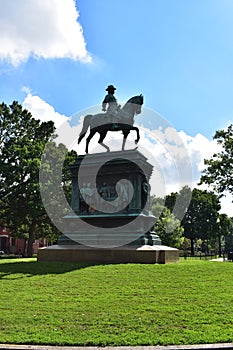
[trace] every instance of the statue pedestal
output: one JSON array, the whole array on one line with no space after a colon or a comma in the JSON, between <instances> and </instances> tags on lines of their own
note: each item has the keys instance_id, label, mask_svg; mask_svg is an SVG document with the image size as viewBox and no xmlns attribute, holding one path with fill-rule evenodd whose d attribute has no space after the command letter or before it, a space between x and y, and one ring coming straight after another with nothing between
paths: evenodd
<instances>
[{"instance_id":1,"label":"statue pedestal","mask_svg":"<svg viewBox=\"0 0 233 350\"><path fill-rule=\"evenodd\" d=\"M136 150L125 151L91 154L79 156L75 164L70 167L72 176L72 187L71 214L64 216L64 232L55 246L39 249L38 254L38 261L73 261L82 263L165 263L179 261L179 250L161 245L160 239L153 230L156 220L154 216L149 213L149 206L150 188L149 181L153 168L147 161L146 157ZM104 199L103 207L98 205ZM133 190L130 195L130 185ZM120 184L122 180L126 181Z\"/></svg>"}]
</instances>

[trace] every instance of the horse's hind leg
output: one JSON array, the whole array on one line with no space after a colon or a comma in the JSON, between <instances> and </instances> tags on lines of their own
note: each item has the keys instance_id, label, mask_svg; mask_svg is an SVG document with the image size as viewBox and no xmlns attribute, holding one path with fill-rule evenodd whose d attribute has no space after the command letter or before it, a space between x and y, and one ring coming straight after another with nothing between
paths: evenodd
<instances>
[{"instance_id":1,"label":"horse's hind leg","mask_svg":"<svg viewBox=\"0 0 233 350\"><path fill-rule=\"evenodd\" d=\"M124 137L123 135L122 152L125 148L126 139L127 139L129 132L123 132Z\"/></svg>"},{"instance_id":2,"label":"horse's hind leg","mask_svg":"<svg viewBox=\"0 0 233 350\"><path fill-rule=\"evenodd\" d=\"M88 149L89 143L92 138L96 132L96 131L92 129L91 128L90 133L86 140L86 145L85 152L88 153Z\"/></svg>"},{"instance_id":3,"label":"horse's hind leg","mask_svg":"<svg viewBox=\"0 0 233 350\"><path fill-rule=\"evenodd\" d=\"M106 137L107 131L103 131L100 133L100 137L98 143L104 147L106 150L107 148L107 152L111 151L110 150L110 148L106 145L103 143L104 138Z\"/></svg>"}]
</instances>

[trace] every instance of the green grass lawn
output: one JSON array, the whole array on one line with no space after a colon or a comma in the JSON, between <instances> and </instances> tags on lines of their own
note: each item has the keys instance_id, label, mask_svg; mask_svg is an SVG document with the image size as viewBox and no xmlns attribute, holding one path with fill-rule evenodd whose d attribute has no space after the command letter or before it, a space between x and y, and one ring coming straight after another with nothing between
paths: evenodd
<instances>
[{"instance_id":1,"label":"green grass lawn","mask_svg":"<svg viewBox=\"0 0 233 350\"><path fill-rule=\"evenodd\" d=\"M188 260L169 265L152 265L134 264L87 266L69 263L52 263L38 262L34 259L1 259L0 266L0 343L54 344L59 345L156 345L233 342L233 263L229 262L222 263L198 260L196 261Z\"/></svg>"}]
</instances>

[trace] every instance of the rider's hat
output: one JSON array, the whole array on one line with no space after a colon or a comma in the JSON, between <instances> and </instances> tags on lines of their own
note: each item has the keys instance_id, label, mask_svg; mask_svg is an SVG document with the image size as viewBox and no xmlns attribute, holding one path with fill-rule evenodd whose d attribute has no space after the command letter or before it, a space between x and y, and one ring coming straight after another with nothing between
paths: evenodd
<instances>
[{"instance_id":1,"label":"rider's hat","mask_svg":"<svg viewBox=\"0 0 233 350\"><path fill-rule=\"evenodd\" d=\"M108 88L107 86L106 91L115 90L117 89L112 85L108 85Z\"/></svg>"}]
</instances>

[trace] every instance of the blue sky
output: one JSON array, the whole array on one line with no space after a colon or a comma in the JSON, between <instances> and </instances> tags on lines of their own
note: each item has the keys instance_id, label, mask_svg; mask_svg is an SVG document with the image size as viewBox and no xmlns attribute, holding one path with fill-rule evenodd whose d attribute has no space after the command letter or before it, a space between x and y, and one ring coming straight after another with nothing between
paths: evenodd
<instances>
[{"instance_id":1,"label":"blue sky","mask_svg":"<svg viewBox=\"0 0 233 350\"><path fill-rule=\"evenodd\" d=\"M145 99L144 107L157 112L173 127L186 143L192 161L195 181L197 181L205 157L217 148L211 139L216 130L224 128L233 121L233 101L232 97L233 73L233 0L120 0L113 2L105 0L38 0L11 2L7 0L0 0L1 11L0 18L0 92L1 100L7 103L17 100L28 108L36 117L41 118L49 111L51 118L68 117L80 111L102 102L107 84L113 84L117 87L116 96L119 101L125 101L132 96L142 93ZM144 114L144 125L154 130L157 126L156 121ZM150 124L145 125L149 118Z\"/></svg>"}]
</instances>

